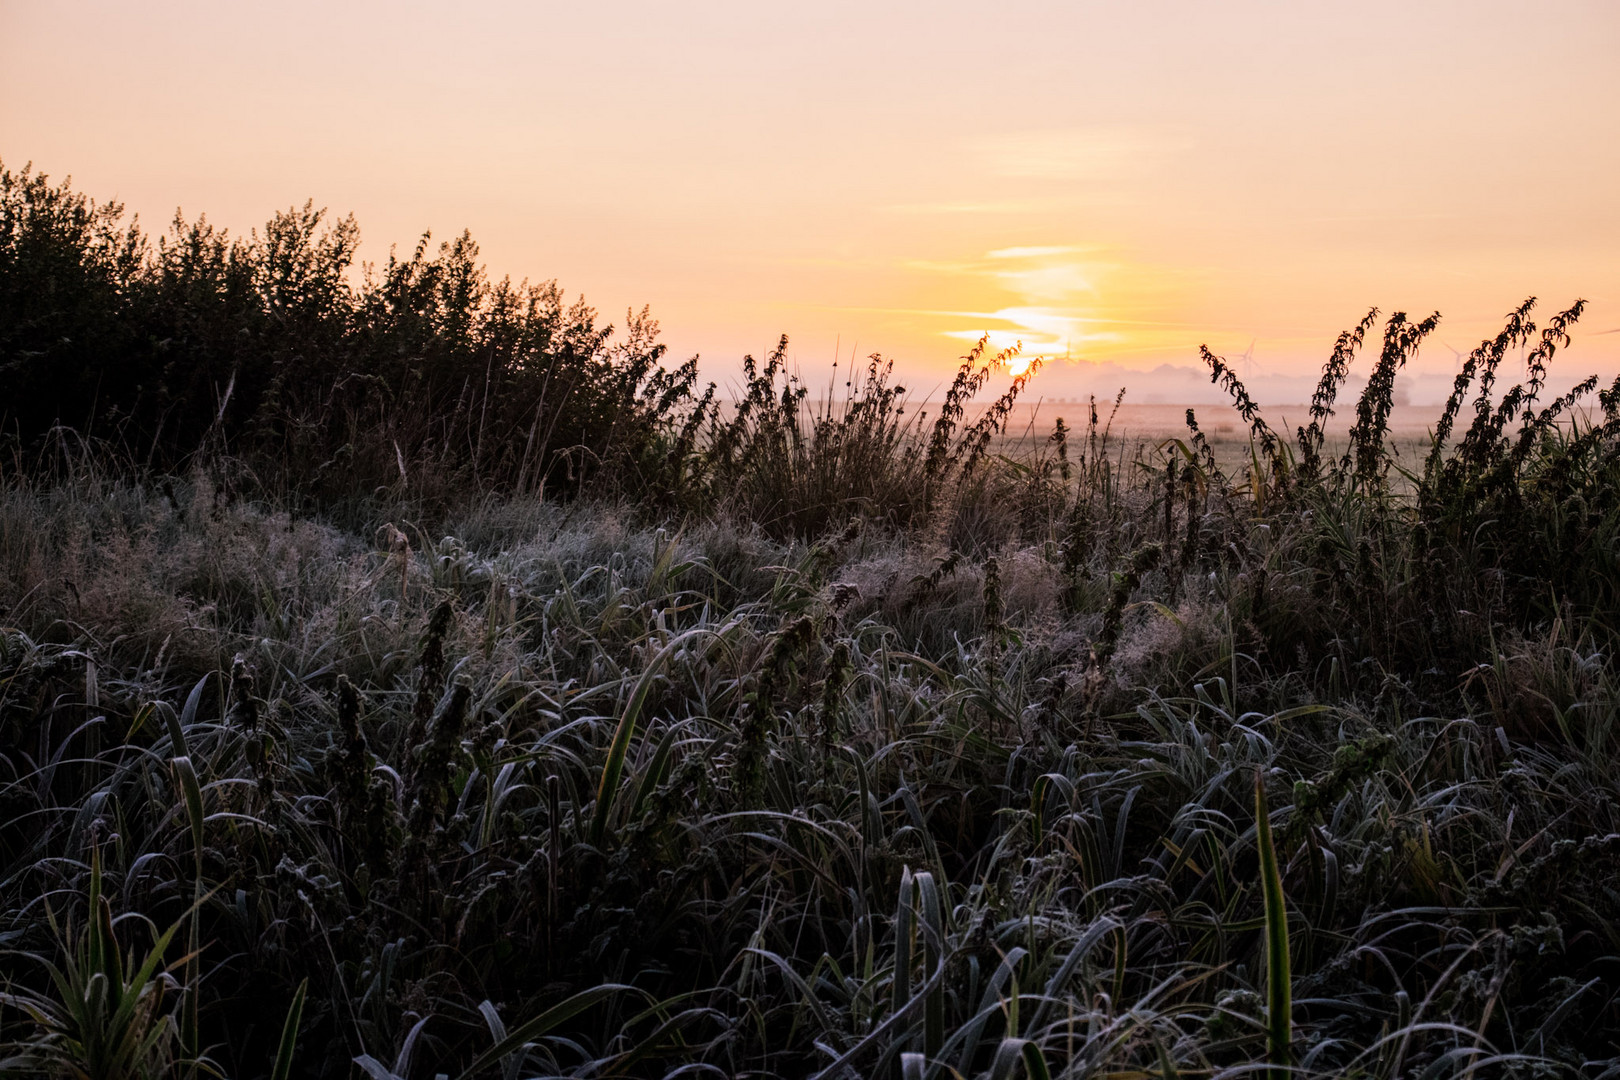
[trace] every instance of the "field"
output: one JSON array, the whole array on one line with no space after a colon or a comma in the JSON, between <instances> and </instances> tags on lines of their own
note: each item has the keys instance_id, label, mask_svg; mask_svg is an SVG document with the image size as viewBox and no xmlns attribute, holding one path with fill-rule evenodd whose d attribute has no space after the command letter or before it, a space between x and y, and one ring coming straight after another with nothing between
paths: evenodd
<instances>
[{"instance_id":1,"label":"field","mask_svg":"<svg viewBox=\"0 0 1620 1080\"><path fill-rule=\"evenodd\" d=\"M1111 445L1133 458L1138 447L1156 448L1168 441L1188 438L1185 405L1132 403L1127 396L1116 409L1112 401L1097 401L1098 421L1109 427ZM1058 418L1071 430L1084 430L1089 425L1091 405L1066 399L1020 402L1010 414L998 443L999 451L1015 457L1032 452L1048 438ZM1248 426L1228 408L1199 405L1193 409L1221 466L1236 473L1250 460L1252 442ZM1385 441L1397 463L1419 462L1431 444L1430 435L1439 411L1432 407L1391 404ZM1312 421L1309 403L1266 407L1266 415L1278 432L1290 433ZM1340 414L1327 420L1324 453L1341 456L1347 448L1355 416ZM1038 394L1038 379L1032 381L1031 395Z\"/></svg>"},{"instance_id":2,"label":"field","mask_svg":"<svg viewBox=\"0 0 1620 1080\"><path fill-rule=\"evenodd\" d=\"M1029 383L1004 379L1004 358L976 349L928 415L904 405L880 359L840 398L814 402L774 355L744 362L744 393L722 410L688 367L665 370L646 323L616 339L545 291L524 308L452 247L389 267L372 293L268 272L342 256L317 217L282 221L298 260L222 241L113 258L120 235L67 192L3 173L15 234L75 252L60 323L0 321L13 401L0 516L0 1070L53 1077L813 1076L837 1077L1620 1076L1620 675L1613 658L1620 589L1620 384L1544 401L1540 384L1583 306L1542 317L1528 301L1468 357L1449 405L1408 420L1390 401L1395 376L1435 323L1372 313L1333 343L1316 399L1273 425L1219 356L1204 355L1233 410L1198 409L1198 433L1166 406L1021 418ZM18 257L0 261L0 313L45 301ZM1368 389L1352 403L1336 395L1363 345Z\"/></svg>"}]
</instances>

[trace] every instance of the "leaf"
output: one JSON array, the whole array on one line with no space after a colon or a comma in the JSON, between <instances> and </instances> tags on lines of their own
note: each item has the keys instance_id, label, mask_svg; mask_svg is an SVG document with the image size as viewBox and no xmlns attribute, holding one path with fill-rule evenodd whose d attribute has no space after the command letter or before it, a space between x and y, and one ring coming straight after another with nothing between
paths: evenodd
<instances>
[{"instance_id":1,"label":"leaf","mask_svg":"<svg viewBox=\"0 0 1620 1080\"><path fill-rule=\"evenodd\" d=\"M1020 1038L1009 1037L1003 1039L998 1046L989 1071L989 1080L1014 1080L1020 1065L1024 1065L1024 1072L1033 1080L1036 1075L1029 1067L1028 1050L1033 1047L1037 1056L1041 1052L1031 1041ZM1044 1057L1039 1057L1041 1071L1040 1080L1048 1080L1049 1074L1045 1068Z\"/></svg>"},{"instance_id":2,"label":"leaf","mask_svg":"<svg viewBox=\"0 0 1620 1080\"><path fill-rule=\"evenodd\" d=\"M662 782L667 772L674 742L680 729L678 725L669 725L637 787L629 818L632 822L639 821L648 798Z\"/></svg>"},{"instance_id":3,"label":"leaf","mask_svg":"<svg viewBox=\"0 0 1620 1080\"><path fill-rule=\"evenodd\" d=\"M1262 888L1264 897L1267 952L1267 1059L1272 1080L1283 1080L1291 1060L1291 977L1287 913L1270 822L1262 771L1255 769L1255 810Z\"/></svg>"},{"instance_id":4,"label":"leaf","mask_svg":"<svg viewBox=\"0 0 1620 1080\"><path fill-rule=\"evenodd\" d=\"M197 955L200 951L200 925L196 913L202 897L204 815L201 791L190 757L182 755L170 760L177 787L183 796L194 847L196 870L194 881L194 895L196 899L190 912L189 948L181 1013L181 1031L182 1043L188 1053L196 1054L199 1047L199 999ZM189 701L187 711L194 711Z\"/></svg>"},{"instance_id":5,"label":"leaf","mask_svg":"<svg viewBox=\"0 0 1620 1080\"><path fill-rule=\"evenodd\" d=\"M916 873L915 878L921 917L920 922L924 944L925 974L932 975L942 971L945 964L944 947L946 932L944 910L939 889L931 872ZM944 1038L945 1012L945 986L942 978L934 980L933 988L928 992L924 1013L925 1020L924 1053L931 1057L938 1054Z\"/></svg>"},{"instance_id":6,"label":"leaf","mask_svg":"<svg viewBox=\"0 0 1620 1080\"><path fill-rule=\"evenodd\" d=\"M367 1054L362 1054L354 1059L354 1063L360 1067L373 1080L403 1080L376 1059Z\"/></svg>"},{"instance_id":7,"label":"leaf","mask_svg":"<svg viewBox=\"0 0 1620 1080\"><path fill-rule=\"evenodd\" d=\"M204 814L200 786L190 758L183 755L170 760L176 786L183 797L194 848L200 872L202 858L204 827Z\"/></svg>"},{"instance_id":8,"label":"leaf","mask_svg":"<svg viewBox=\"0 0 1620 1080\"><path fill-rule=\"evenodd\" d=\"M460 1075L468 1080L563 1022L621 991L634 992L634 987L619 984L605 984L576 994L534 1018L519 1025L473 1061ZM389 1080L379 1075L376 1080Z\"/></svg>"},{"instance_id":9,"label":"leaf","mask_svg":"<svg viewBox=\"0 0 1620 1080\"><path fill-rule=\"evenodd\" d=\"M707 628L695 628L675 637L654 656L638 680L622 714L609 749L597 791L597 805L591 831L592 843L600 846L617 792L625 761L638 719L653 682L671 655L693 638L711 633Z\"/></svg>"},{"instance_id":10,"label":"leaf","mask_svg":"<svg viewBox=\"0 0 1620 1080\"><path fill-rule=\"evenodd\" d=\"M1031 1080L1050 1080L1051 1074L1043 1052L1037 1042L1031 1040L1024 1042L1021 1054L1025 1068L1026 1076Z\"/></svg>"},{"instance_id":11,"label":"leaf","mask_svg":"<svg viewBox=\"0 0 1620 1080\"><path fill-rule=\"evenodd\" d=\"M915 935L914 878L909 867L905 867L902 872L894 924L894 962L891 989L891 1011L897 1014L911 1000L911 973Z\"/></svg>"},{"instance_id":12,"label":"leaf","mask_svg":"<svg viewBox=\"0 0 1620 1080\"><path fill-rule=\"evenodd\" d=\"M213 673L209 673L200 678L188 695L178 720L178 729L181 733L181 738L175 747L177 754L183 755L189 753L184 744L184 730L196 723L202 695Z\"/></svg>"},{"instance_id":13,"label":"leaf","mask_svg":"<svg viewBox=\"0 0 1620 1080\"><path fill-rule=\"evenodd\" d=\"M978 1049L980 1037L990 1016L1001 1011L1001 988L1014 978L1018 966L1029 953L1021 946L1015 946L1007 951L987 982L981 998L979 1009L971 1021L952 1036L952 1042L961 1041L962 1052L957 1071L969 1076L972 1060Z\"/></svg>"},{"instance_id":14,"label":"leaf","mask_svg":"<svg viewBox=\"0 0 1620 1080\"><path fill-rule=\"evenodd\" d=\"M299 985L296 990L286 1018L272 1069L271 1080L286 1080L290 1073L292 1061L309 980L305 978Z\"/></svg>"}]
</instances>

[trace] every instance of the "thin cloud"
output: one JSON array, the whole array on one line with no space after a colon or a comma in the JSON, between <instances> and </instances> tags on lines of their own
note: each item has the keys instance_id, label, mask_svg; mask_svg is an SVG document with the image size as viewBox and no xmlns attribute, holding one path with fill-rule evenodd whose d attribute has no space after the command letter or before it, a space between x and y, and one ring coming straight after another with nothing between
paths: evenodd
<instances>
[{"instance_id":1,"label":"thin cloud","mask_svg":"<svg viewBox=\"0 0 1620 1080\"><path fill-rule=\"evenodd\" d=\"M1070 356L1076 348L1092 345L1117 343L1123 340L1123 335L1115 331L1094 329L1086 312L1076 310L1039 307L1009 307L995 312L964 316L982 321L978 328L942 331L942 336L960 340L975 341L986 334L999 349L1020 342L1029 350L1040 352L1060 351ZM983 326L983 322L998 322L1003 326Z\"/></svg>"}]
</instances>

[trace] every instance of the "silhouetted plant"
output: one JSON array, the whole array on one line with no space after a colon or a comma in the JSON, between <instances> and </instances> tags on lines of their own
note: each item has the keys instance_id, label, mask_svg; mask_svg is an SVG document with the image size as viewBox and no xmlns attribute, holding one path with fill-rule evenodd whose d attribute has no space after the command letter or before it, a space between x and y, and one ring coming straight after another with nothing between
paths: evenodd
<instances>
[{"instance_id":1,"label":"silhouetted plant","mask_svg":"<svg viewBox=\"0 0 1620 1080\"><path fill-rule=\"evenodd\" d=\"M1350 447L1345 456L1346 468L1353 454L1356 480L1366 488L1381 482L1388 464L1383 445L1394 400L1395 379L1399 371L1416 351L1424 338L1439 324L1438 312L1418 323L1411 323L1403 312L1396 312L1387 320L1383 349L1357 405L1357 419L1350 432Z\"/></svg>"},{"instance_id":2,"label":"silhouetted plant","mask_svg":"<svg viewBox=\"0 0 1620 1080\"><path fill-rule=\"evenodd\" d=\"M1311 420L1309 426L1298 428L1297 439L1301 452L1301 474L1306 483L1313 482L1321 472L1321 453L1326 437L1326 423L1333 416L1338 390L1347 377L1349 366L1377 317L1378 309L1374 306L1355 328L1341 333L1324 368L1311 400L1309 413Z\"/></svg>"},{"instance_id":3,"label":"silhouetted plant","mask_svg":"<svg viewBox=\"0 0 1620 1080\"><path fill-rule=\"evenodd\" d=\"M130 460L165 470L200 455L238 458L263 491L296 500L353 500L381 487L443 500L462 488L575 490L590 476L631 489L662 490L679 481L694 422L713 406L697 395L695 361L665 370L655 322L645 311L631 314L620 339L581 301L566 306L558 286L491 282L478 261L478 245L465 233L433 249L426 233L407 259L393 253L379 271L352 275L360 231L352 217L334 221L312 204L286 210L244 238L178 215L155 245L116 203L98 204L26 168L16 174L0 166L0 390L7 432L30 447L59 423L113 444Z\"/></svg>"}]
</instances>

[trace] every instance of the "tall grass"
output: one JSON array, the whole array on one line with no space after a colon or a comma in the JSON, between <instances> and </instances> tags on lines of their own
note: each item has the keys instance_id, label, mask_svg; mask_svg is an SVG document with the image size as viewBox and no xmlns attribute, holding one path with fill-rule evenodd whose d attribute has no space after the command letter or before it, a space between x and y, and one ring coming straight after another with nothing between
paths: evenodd
<instances>
[{"instance_id":1,"label":"tall grass","mask_svg":"<svg viewBox=\"0 0 1620 1080\"><path fill-rule=\"evenodd\" d=\"M1000 432L1021 385L975 412L998 359L975 350L941 404L912 406L881 361L813 404L778 352L746 367L742 400L658 430L672 479L646 498L539 498L528 481L431 504L403 488L370 496L338 524L312 521L302 499L245 498L236 455L200 456L180 473L132 473L59 430L0 485L0 1053L9 1071L51 1075L376 1076L1241 1076L1620 1076L1619 681L1615 667L1620 384L1543 401L1548 366L1581 317L1578 303L1538 326L1529 302L1466 359L1425 454L1407 462L1387 440L1393 380L1434 323L1370 314L1335 343L1304 428L1279 434L1222 358L1205 356L1255 438L1247 465L1224 470L1191 413L1186 438L1121 447L1103 409L1015 456ZM1344 449L1325 434L1357 350L1382 340ZM79 1014L117 999L131 1037L102 1057Z\"/></svg>"},{"instance_id":2,"label":"tall grass","mask_svg":"<svg viewBox=\"0 0 1620 1080\"><path fill-rule=\"evenodd\" d=\"M1039 361L1011 380L1000 397L969 419L971 399L1015 356L1016 349L991 354L984 339L964 359L933 416L909 400L906 388L893 382L893 363L873 355L860 372L850 372L840 395L834 379L814 405L807 401L810 391L787 366L785 336L763 364L744 358L744 385L732 410L717 414L692 470L710 496L708 505L721 507L777 535L815 539L853 518L875 521L889 528L914 529L925 525L942 505L959 504L983 473L982 464Z\"/></svg>"}]
</instances>

